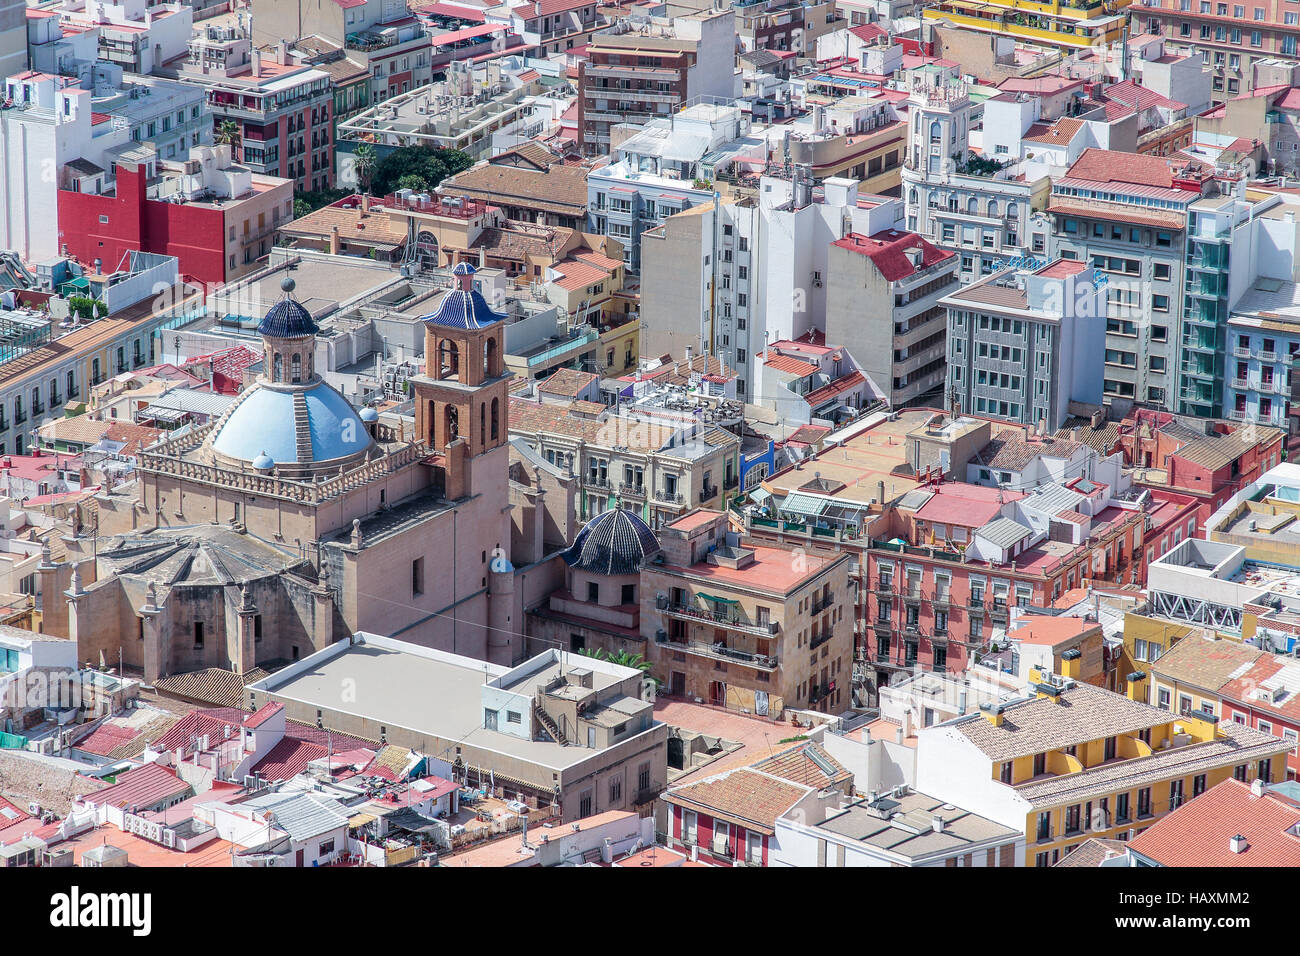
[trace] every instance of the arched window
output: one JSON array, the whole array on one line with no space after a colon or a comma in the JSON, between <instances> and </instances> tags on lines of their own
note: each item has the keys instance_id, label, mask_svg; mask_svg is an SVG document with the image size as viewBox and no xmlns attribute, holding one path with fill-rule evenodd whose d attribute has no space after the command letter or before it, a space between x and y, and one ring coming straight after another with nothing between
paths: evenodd
<instances>
[{"instance_id":1,"label":"arched window","mask_svg":"<svg viewBox=\"0 0 1300 956\"><path fill-rule=\"evenodd\" d=\"M996 218L999 214L999 205L996 199L990 199L988 205L988 216Z\"/></svg>"},{"instance_id":2,"label":"arched window","mask_svg":"<svg viewBox=\"0 0 1300 956\"><path fill-rule=\"evenodd\" d=\"M455 342L447 339L442 339L439 349L439 377L443 379L458 377L459 369L458 348Z\"/></svg>"},{"instance_id":3,"label":"arched window","mask_svg":"<svg viewBox=\"0 0 1300 956\"><path fill-rule=\"evenodd\" d=\"M1018 217L1018 205L1014 202L1010 202L1007 207L1006 216L1007 220L1016 220Z\"/></svg>"},{"instance_id":4,"label":"arched window","mask_svg":"<svg viewBox=\"0 0 1300 956\"><path fill-rule=\"evenodd\" d=\"M291 380L293 384L299 384L302 379L302 368L301 357L299 353L293 353L291 360Z\"/></svg>"},{"instance_id":5,"label":"arched window","mask_svg":"<svg viewBox=\"0 0 1300 956\"><path fill-rule=\"evenodd\" d=\"M941 124L937 119L931 123L930 130L930 139L931 143L941 141L942 137L942 128Z\"/></svg>"},{"instance_id":6,"label":"arched window","mask_svg":"<svg viewBox=\"0 0 1300 956\"><path fill-rule=\"evenodd\" d=\"M480 403L480 426L479 431L481 443L485 443L487 431L486 424L486 404Z\"/></svg>"},{"instance_id":7,"label":"arched window","mask_svg":"<svg viewBox=\"0 0 1300 956\"><path fill-rule=\"evenodd\" d=\"M283 382L283 365L281 353L275 353L273 361L273 370L272 381L278 383Z\"/></svg>"},{"instance_id":8,"label":"arched window","mask_svg":"<svg viewBox=\"0 0 1300 956\"><path fill-rule=\"evenodd\" d=\"M456 406L449 403L445 407L446 423L445 434L446 442L449 443L455 440L458 436L458 410Z\"/></svg>"},{"instance_id":9,"label":"arched window","mask_svg":"<svg viewBox=\"0 0 1300 956\"><path fill-rule=\"evenodd\" d=\"M912 188L909 195L909 205L916 206L919 201L919 194L917 188Z\"/></svg>"},{"instance_id":10,"label":"arched window","mask_svg":"<svg viewBox=\"0 0 1300 956\"><path fill-rule=\"evenodd\" d=\"M491 403L491 439L495 442L499 437L499 422L500 416L499 399L494 397Z\"/></svg>"},{"instance_id":11,"label":"arched window","mask_svg":"<svg viewBox=\"0 0 1300 956\"><path fill-rule=\"evenodd\" d=\"M978 214L978 201L976 197L972 196L967 199L967 213L973 215Z\"/></svg>"}]
</instances>

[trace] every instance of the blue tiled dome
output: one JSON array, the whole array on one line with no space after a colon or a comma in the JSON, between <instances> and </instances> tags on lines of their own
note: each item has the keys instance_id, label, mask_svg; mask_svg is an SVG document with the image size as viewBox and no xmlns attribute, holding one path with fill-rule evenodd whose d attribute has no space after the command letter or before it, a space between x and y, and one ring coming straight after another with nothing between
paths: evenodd
<instances>
[{"instance_id":1,"label":"blue tiled dome","mask_svg":"<svg viewBox=\"0 0 1300 956\"><path fill-rule=\"evenodd\" d=\"M379 412L374 408L370 406L366 406L360 410L359 416L362 421L368 423L378 422Z\"/></svg>"},{"instance_id":2,"label":"blue tiled dome","mask_svg":"<svg viewBox=\"0 0 1300 956\"><path fill-rule=\"evenodd\" d=\"M491 309L482 295L476 290L465 291L459 290L450 290L444 297L435 311L421 318L426 323L444 327L462 329L480 329L505 319L505 314L496 312Z\"/></svg>"},{"instance_id":3,"label":"blue tiled dome","mask_svg":"<svg viewBox=\"0 0 1300 956\"><path fill-rule=\"evenodd\" d=\"M274 304L258 325L257 332L263 336L278 338L294 338L315 335L318 331L318 327L309 311L291 297L296 282L287 276L280 285L286 296Z\"/></svg>"},{"instance_id":4,"label":"blue tiled dome","mask_svg":"<svg viewBox=\"0 0 1300 956\"><path fill-rule=\"evenodd\" d=\"M299 425L295 416L293 391L256 385L241 398L210 437L211 447L220 454L250 463L260 470L275 465L299 465L337 461L366 451L373 443L358 414L342 395L326 383L320 382L302 392L307 412L303 437L310 440L310 458L299 459L299 449L307 447L307 441L299 442Z\"/></svg>"},{"instance_id":5,"label":"blue tiled dome","mask_svg":"<svg viewBox=\"0 0 1300 956\"><path fill-rule=\"evenodd\" d=\"M253 468L259 470L268 470L274 467L275 463L274 459L264 452L255 457L251 463Z\"/></svg>"},{"instance_id":6,"label":"blue tiled dome","mask_svg":"<svg viewBox=\"0 0 1300 956\"><path fill-rule=\"evenodd\" d=\"M595 517L580 530L573 543L562 555L568 565L576 569L604 575L624 575L635 574L646 559L660 550L660 545L655 535L645 522L633 512L615 508Z\"/></svg>"}]
</instances>

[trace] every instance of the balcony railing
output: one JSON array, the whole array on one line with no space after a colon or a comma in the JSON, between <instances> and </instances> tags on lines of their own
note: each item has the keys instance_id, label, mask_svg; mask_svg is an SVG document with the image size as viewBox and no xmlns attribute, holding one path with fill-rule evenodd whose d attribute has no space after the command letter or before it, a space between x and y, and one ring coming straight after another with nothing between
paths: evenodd
<instances>
[{"instance_id":1,"label":"balcony railing","mask_svg":"<svg viewBox=\"0 0 1300 956\"><path fill-rule=\"evenodd\" d=\"M775 656L761 655L730 648L720 643L713 643L675 641L670 639L660 642L666 647L717 660L736 662L765 671L775 671L780 664Z\"/></svg>"},{"instance_id":2,"label":"balcony railing","mask_svg":"<svg viewBox=\"0 0 1300 956\"><path fill-rule=\"evenodd\" d=\"M814 601L811 607L810 613L816 614L831 607L834 602L834 593L829 593Z\"/></svg>"},{"instance_id":3,"label":"balcony railing","mask_svg":"<svg viewBox=\"0 0 1300 956\"><path fill-rule=\"evenodd\" d=\"M778 632L777 622L752 622L733 614L708 610L695 605L673 604L666 608L668 615L718 625L763 637L770 637Z\"/></svg>"},{"instance_id":4,"label":"balcony railing","mask_svg":"<svg viewBox=\"0 0 1300 956\"><path fill-rule=\"evenodd\" d=\"M712 499L718 494L718 490L716 486L704 486L699 493L699 497L700 503L704 503Z\"/></svg>"},{"instance_id":5,"label":"balcony railing","mask_svg":"<svg viewBox=\"0 0 1300 956\"><path fill-rule=\"evenodd\" d=\"M585 483L588 487L605 490L610 489L610 483L607 479L594 476L588 474Z\"/></svg>"},{"instance_id":6,"label":"balcony railing","mask_svg":"<svg viewBox=\"0 0 1300 956\"><path fill-rule=\"evenodd\" d=\"M654 494L655 501L671 504L684 504L686 499L680 494L657 489Z\"/></svg>"},{"instance_id":7,"label":"balcony railing","mask_svg":"<svg viewBox=\"0 0 1300 956\"><path fill-rule=\"evenodd\" d=\"M644 485L638 484L619 483L619 492L623 495L643 498L646 497L647 491Z\"/></svg>"}]
</instances>

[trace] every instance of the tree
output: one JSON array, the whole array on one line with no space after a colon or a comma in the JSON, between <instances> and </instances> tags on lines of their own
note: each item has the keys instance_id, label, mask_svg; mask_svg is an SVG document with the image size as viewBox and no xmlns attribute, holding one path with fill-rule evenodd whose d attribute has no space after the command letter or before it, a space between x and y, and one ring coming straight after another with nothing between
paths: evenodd
<instances>
[{"instance_id":1,"label":"tree","mask_svg":"<svg viewBox=\"0 0 1300 956\"><path fill-rule=\"evenodd\" d=\"M434 189L447 177L469 168L475 161L463 152L424 146L410 146L396 149L376 162L370 185L376 195L386 195L402 187L398 184L405 176L418 176L424 181L424 191Z\"/></svg>"},{"instance_id":2,"label":"tree","mask_svg":"<svg viewBox=\"0 0 1300 956\"><path fill-rule=\"evenodd\" d=\"M430 188L423 176L416 174L406 174L399 179L397 183L397 189L409 189L416 192L426 192Z\"/></svg>"},{"instance_id":3,"label":"tree","mask_svg":"<svg viewBox=\"0 0 1300 956\"><path fill-rule=\"evenodd\" d=\"M345 189L326 189L315 191L305 191L296 193L294 201L294 218L300 218L315 210L331 204L350 195L349 191Z\"/></svg>"},{"instance_id":4,"label":"tree","mask_svg":"<svg viewBox=\"0 0 1300 956\"><path fill-rule=\"evenodd\" d=\"M603 648L597 648L593 649L583 648L580 653L591 658L642 671L658 686L662 683L648 673L653 665L639 653L630 653L625 650L620 650L612 654Z\"/></svg>"},{"instance_id":5,"label":"tree","mask_svg":"<svg viewBox=\"0 0 1300 956\"><path fill-rule=\"evenodd\" d=\"M214 138L216 143L222 145L229 145L234 149L238 149L243 141L239 124L232 120L224 120L218 126Z\"/></svg>"},{"instance_id":6,"label":"tree","mask_svg":"<svg viewBox=\"0 0 1300 956\"><path fill-rule=\"evenodd\" d=\"M358 145L353 154L353 168L358 193L368 191L377 163L377 155L373 145L366 143Z\"/></svg>"}]
</instances>

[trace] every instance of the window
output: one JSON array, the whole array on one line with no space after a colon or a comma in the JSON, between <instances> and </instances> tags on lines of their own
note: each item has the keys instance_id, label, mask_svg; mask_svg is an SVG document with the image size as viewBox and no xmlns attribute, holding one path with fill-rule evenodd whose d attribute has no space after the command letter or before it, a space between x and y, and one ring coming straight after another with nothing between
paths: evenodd
<instances>
[{"instance_id":1,"label":"window","mask_svg":"<svg viewBox=\"0 0 1300 956\"><path fill-rule=\"evenodd\" d=\"M1139 818L1151 816L1151 788L1147 787L1138 790L1137 813Z\"/></svg>"},{"instance_id":2,"label":"window","mask_svg":"<svg viewBox=\"0 0 1300 956\"><path fill-rule=\"evenodd\" d=\"M1116 811L1115 820L1116 824L1127 823L1130 818L1130 794L1126 792L1117 795L1116 800Z\"/></svg>"},{"instance_id":3,"label":"window","mask_svg":"<svg viewBox=\"0 0 1300 956\"><path fill-rule=\"evenodd\" d=\"M194 650L202 650L204 646L204 624L201 620L194 622Z\"/></svg>"},{"instance_id":4,"label":"window","mask_svg":"<svg viewBox=\"0 0 1300 956\"><path fill-rule=\"evenodd\" d=\"M635 595L636 586L633 584L624 584L621 588L621 603L624 605L634 604L636 600Z\"/></svg>"},{"instance_id":5,"label":"window","mask_svg":"<svg viewBox=\"0 0 1300 956\"><path fill-rule=\"evenodd\" d=\"M1039 776L1046 772L1046 759L1047 755L1043 753L1034 754L1033 763L1033 776Z\"/></svg>"},{"instance_id":6,"label":"window","mask_svg":"<svg viewBox=\"0 0 1300 956\"><path fill-rule=\"evenodd\" d=\"M1036 829L1036 839L1040 841L1050 839L1052 835L1050 811L1043 811L1038 814Z\"/></svg>"},{"instance_id":7,"label":"window","mask_svg":"<svg viewBox=\"0 0 1300 956\"><path fill-rule=\"evenodd\" d=\"M1000 773L1000 782L1007 784L1012 783L1013 777L1013 761L1007 761L1001 764Z\"/></svg>"},{"instance_id":8,"label":"window","mask_svg":"<svg viewBox=\"0 0 1300 956\"><path fill-rule=\"evenodd\" d=\"M1206 791L1207 787L1207 774L1202 773L1197 775L1193 778L1193 799Z\"/></svg>"},{"instance_id":9,"label":"window","mask_svg":"<svg viewBox=\"0 0 1300 956\"><path fill-rule=\"evenodd\" d=\"M587 582L587 600L591 603L597 603L599 600L599 584L596 582Z\"/></svg>"},{"instance_id":10,"label":"window","mask_svg":"<svg viewBox=\"0 0 1300 956\"><path fill-rule=\"evenodd\" d=\"M424 557L413 559L411 567L411 588L413 597L421 596L424 592Z\"/></svg>"},{"instance_id":11,"label":"window","mask_svg":"<svg viewBox=\"0 0 1300 956\"><path fill-rule=\"evenodd\" d=\"M609 781L609 805L613 806L619 804L622 800L622 777L617 777Z\"/></svg>"}]
</instances>

